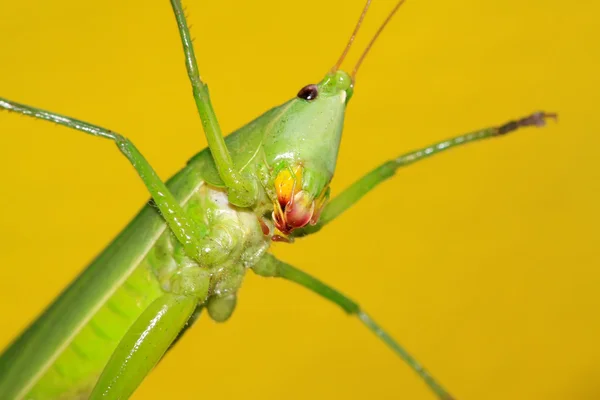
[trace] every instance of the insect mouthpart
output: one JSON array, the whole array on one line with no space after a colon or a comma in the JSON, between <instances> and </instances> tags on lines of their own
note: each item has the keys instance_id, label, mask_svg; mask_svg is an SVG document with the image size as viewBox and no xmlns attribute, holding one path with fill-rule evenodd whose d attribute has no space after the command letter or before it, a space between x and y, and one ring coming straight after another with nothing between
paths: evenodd
<instances>
[{"instance_id":1,"label":"insect mouthpart","mask_svg":"<svg viewBox=\"0 0 600 400\"><path fill-rule=\"evenodd\" d=\"M279 172L275 179L275 189L277 196L274 206L274 210L272 215L273 221L278 232L276 237L284 239L295 229L303 227L310 223L312 225L317 223L322 210L329 196L329 189L327 185L316 198L310 191L302 189L303 168L299 165L293 168L285 168Z\"/></svg>"}]
</instances>

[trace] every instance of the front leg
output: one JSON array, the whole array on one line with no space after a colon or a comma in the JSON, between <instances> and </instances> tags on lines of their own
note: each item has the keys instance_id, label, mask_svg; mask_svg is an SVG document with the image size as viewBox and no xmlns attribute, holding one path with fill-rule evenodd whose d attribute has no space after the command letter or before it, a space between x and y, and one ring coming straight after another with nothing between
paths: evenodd
<instances>
[{"instance_id":1,"label":"front leg","mask_svg":"<svg viewBox=\"0 0 600 400\"><path fill-rule=\"evenodd\" d=\"M218 241L220 235L228 235L225 231L214 229L204 224L200 224L183 209L149 163L129 139L113 131L76 119L0 98L0 108L9 111L56 123L95 136L100 137L114 141L121 152L134 167L151 195L154 202L170 229L178 240L183 246L187 255L203 266L212 266L227 257L230 247L220 244L229 242L226 240Z\"/></svg>"},{"instance_id":2,"label":"front leg","mask_svg":"<svg viewBox=\"0 0 600 400\"><path fill-rule=\"evenodd\" d=\"M172 7L175 15L184 51L187 72L192 86L193 95L211 153L216 165L219 174L228 189L229 202L240 207L249 207L255 204L258 196L258 182L254 177L240 173L235 167L230 154L226 146L218 121L211 102L207 85L201 80L189 30L180 0L171 0Z\"/></svg>"},{"instance_id":3,"label":"front leg","mask_svg":"<svg viewBox=\"0 0 600 400\"><path fill-rule=\"evenodd\" d=\"M535 126L540 127L545 125L547 117L556 119L556 114L551 113L537 112L526 117L497 126L491 127L454 137L402 155L393 160L389 160L365 175L351 185L329 203L323 211L317 224L294 231L293 237L301 237L317 232L324 226L339 216L382 182L392 177L398 169L452 148L476 141L505 135L522 127Z\"/></svg>"}]
</instances>

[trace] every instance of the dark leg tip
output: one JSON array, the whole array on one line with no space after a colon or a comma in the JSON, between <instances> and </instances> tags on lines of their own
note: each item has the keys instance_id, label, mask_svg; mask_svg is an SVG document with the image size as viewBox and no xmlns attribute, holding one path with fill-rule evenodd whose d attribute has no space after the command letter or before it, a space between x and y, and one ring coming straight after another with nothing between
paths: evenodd
<instances>
[{"instance_id":1,"label":"dark leg tip","mask_svg":"<svg viewBox=\"0 0 600 400\"><path fill-rule=\"evenodd\" d=\"M558 114L554 113L536 112L530 116L522 119L523 124L520 126L535 126L540 127L545 126L547 118L551 118L555 120L555 122L558 118Z\"/></svg>"},{"instance_id":2,"label":"dark leg tip","mask_svg":"<svg viewBox=\"0 0 600 400\"><path fill-rule=\"evenodd\" d=\"M525 117L520 119L516 121L511 121L497 128L497 135L505 134L516 130L521 127L533 126L540 127L545 126L547 118L551 118L557 120L558 117L556 113L537 112Z\"/></svg>"}]
</instances>

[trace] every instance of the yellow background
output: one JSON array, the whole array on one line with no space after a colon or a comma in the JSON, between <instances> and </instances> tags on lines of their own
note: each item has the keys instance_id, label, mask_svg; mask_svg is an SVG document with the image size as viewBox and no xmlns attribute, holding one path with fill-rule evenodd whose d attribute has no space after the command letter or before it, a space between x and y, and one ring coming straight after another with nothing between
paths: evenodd
<instances>
[{"instance_id":1,"label":"yellow background","mask_svg":"<svg viewBox=\"0 0 600 400\"><path fill-rule=\"evenodd\" d=\"M597 148L600 143L600 63L599 6L590 1L410 1L405 5L363 65L349 110L334 186L334 194L380 162L418 146L543 109L560 112L560 123L455 150L404 170L315 237L275 248L276 254L350 294L439 378L459 399L600 399L600 279L598 247L600 173ZM0 11L0 95L100 124L130 136L164 179L176 172L205 143L190 93L177 34L168 1L38 1L1 3ZM353 318L297 286L249 275L241 292L239 306L231 321L219 326L204 317L137 391L136 399L281 399L332 398L433 399L417 377ZM0 346L4 346L39 313L133 216L148 196L131 167L109 142L12 114L0 113L1 220L0 225ZM244 1L187 1L201 72L209 84L224 132L229 132L295 94L303 85L318 81L338 57L363 5L362 0ZM347 64L349 68L393 3L376 0Z\"/></svg>"}]
</instances>

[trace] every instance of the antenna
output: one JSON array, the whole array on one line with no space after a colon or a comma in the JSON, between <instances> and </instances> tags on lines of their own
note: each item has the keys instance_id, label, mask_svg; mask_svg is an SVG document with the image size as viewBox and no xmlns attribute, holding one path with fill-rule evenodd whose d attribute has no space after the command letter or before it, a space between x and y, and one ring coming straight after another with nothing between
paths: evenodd
<instances>
[{"instance_id":1,"label":"antenna","mask_svg":"<svg viewBox=\"0 0 600 400\"><path fill-rule=\"evenodd\" d=\"M373 37L369 43L361 56L357 62L355 66L351 75L352 80L354 81L357 72L363 61L377 39L383 30L403 3L406 1L404 0L399 0L395 7L392 10L386 19L382 24ZM349 47L353 39L354 33L348 46ZM361 18L362 21L362 15ZM360 20L359 23L360 26Z\"/></svg>"},{"instance_id":2,"label":"antenna","mask_svg":"<svg viewBox=\"0 0 600 400\"><path fill-rule=\"evenodd\" d=\"M343 52L338 60L331 70L332 73L336 72L339 68L344 60L350 49L360 27L370 6L372 0L367 0L367 1L360 16L358 21L352 34Z\"/></svg>"}]
</instances>

